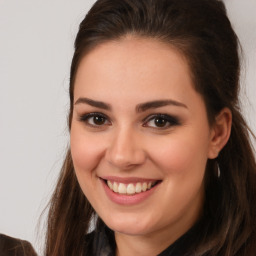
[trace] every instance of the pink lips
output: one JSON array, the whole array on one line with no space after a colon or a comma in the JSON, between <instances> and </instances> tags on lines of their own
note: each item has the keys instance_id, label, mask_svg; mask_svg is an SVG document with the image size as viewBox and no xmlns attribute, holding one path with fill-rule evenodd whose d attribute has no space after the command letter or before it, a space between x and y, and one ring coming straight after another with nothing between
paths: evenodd
<instances>
[{"instance_id":1,"label":"pink lips","mask_svg":"<svg viewBox=\"0 0 256 256\"><path fill-rule=\"evenodd\" d=\"M154 182L158 180L146 179L132 177L126 178L118 177L106 176L100 178L101 182L106 193L106 194L111 201L117 204L124 205L133 205L138 204L142 202L152 195L157 188L159 184L159 183L150 189L144 192L138 193L132 195L122 194L116 193L110 189L106 183L106 180L113 181L111 182L116 182L125 184L143 182Z\"/></svg>"}]
</instances>

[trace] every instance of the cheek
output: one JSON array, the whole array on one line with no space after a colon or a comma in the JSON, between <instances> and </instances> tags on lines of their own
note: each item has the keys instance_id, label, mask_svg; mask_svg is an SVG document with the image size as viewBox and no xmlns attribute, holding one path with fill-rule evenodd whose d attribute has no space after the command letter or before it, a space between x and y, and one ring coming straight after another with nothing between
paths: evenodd
<instances>
[{"instance_id":1,"label":"cheek","mask_svg":"<svg viewBox=\"0 0 256 256\"><path fill-rule=\"evenodd\" d=\"M94 193L97 182L96 183L97 179L95 171L94 171L99 164L104 153L102 142L98 136L93 136L86 132L80 127L76 127L75 125L71 128L70 137L70 144L71 154L76 175L81 188L83 192L94 207L93 202L98 201L97 194L98 193Z\"/></svg>"},{"instance_id":2,"label":"cheek","mask_svg":"<svg viewBox=\"0 0 256 256\"><path fill-rule=\"evenodd\" d=\"M192 174L196 172L200 173L204 172L207 160L207 141L206 139L201 142L197 140L198 136L191 136L191 134L186 135L184 132L182 136L174 136L164 140L159 140L154 143L152 149L152 156L157 163L166 174L181 175Z\"/></svg>"},{"instance_id":3,"label":"cheek","mask_svg":"<svg viewBox=\"0 0 256 256\"><path fill-rule=\"evenodd\" d=\"M76 172L86 172L90 170L93 170L98 164L101 158L104 153L104 147L100 138L100 136L93 136L87 133L82 129L79 127L75 126L71 128L70 138L70 142L71 152L73 162Z\"/></svg>"}]
</instances>

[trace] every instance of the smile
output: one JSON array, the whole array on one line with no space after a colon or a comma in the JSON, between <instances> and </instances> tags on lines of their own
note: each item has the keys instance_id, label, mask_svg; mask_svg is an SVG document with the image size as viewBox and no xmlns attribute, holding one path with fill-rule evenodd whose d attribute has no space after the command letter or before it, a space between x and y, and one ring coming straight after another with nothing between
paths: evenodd
<instances>
[{"instance_id":1,"label":"smile","mask_svg":"<svg viewBox=\"0 0 256 256\"><path fill-rule=\"evenodd\" d=\"M108 198L113 202L120 205L133 205L141 203L146 200L153 194L154 194L157 189L162 182L162 180L133 177L122 177L107 176L103 177L98 177Z\"/></svg>"},{"instance_id":2,"label":"smile","mask_svg":"<svg viewBox=\"0 0 256 256\"><path fill-rule=\"evenodd\" d=\"M149 182L141 182L125 184L126 183L119 183L114 181L107 180L106 183L111 190L116 193L127 195L132 195L144 192L151 189L152 187L156 185L157 181Z\"/></svg>"}]
</instances>

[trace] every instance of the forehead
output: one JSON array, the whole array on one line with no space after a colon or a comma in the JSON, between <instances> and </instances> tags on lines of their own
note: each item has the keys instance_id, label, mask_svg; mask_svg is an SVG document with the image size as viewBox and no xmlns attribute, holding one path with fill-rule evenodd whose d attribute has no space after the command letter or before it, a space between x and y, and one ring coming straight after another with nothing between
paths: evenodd
<instances>
[{"instance_id":1,"label":"forehead","mask_svg":"<svg viewBox=\"0 0 256 256\"><path fill-rule=\"evenodd\" d=\"M173 96L180 101L184 100L189 93L196 93L193 84L190 73L190 69L186 59L177 49L155 39L143 38L138 38L130 36L116 41L111 41L103 43L92 50L82 59L76 75L74 93L75 98L82 96L86 97L97 97L97 99L105 101L106 95L110 95L117 98L123 97L137 99L143 101L143 96L147 100L155 100L155 98L169 98Z\"/></svg>"}]
</instances>

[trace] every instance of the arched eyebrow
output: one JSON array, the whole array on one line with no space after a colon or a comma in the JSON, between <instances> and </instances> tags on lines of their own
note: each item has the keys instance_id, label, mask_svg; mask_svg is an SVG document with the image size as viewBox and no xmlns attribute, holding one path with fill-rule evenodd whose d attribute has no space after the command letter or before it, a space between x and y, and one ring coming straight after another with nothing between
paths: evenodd
<instances>
[{"instance_id":1,"label":"arched eyebrow","mask_svg":"<svg viewBox=\"0 0 256 256\"><path fill-rule=\"evenodd\" d=\"M186 105L180 102L173 100L169 99L167 100L159 100L142 103L137 105L135 109L136 109L136 112L143 112L149 109L152 109L161 107L171 105L179 107L188 108ZM82 97L77 99L74 105L81 104L87 104L91 106L106 110L111 111L112 108L110 104L100 101L98 101L87 98Z\"/></svg>"},{"instance_id":2,"label":"arched eyebrow","mask_svg":"<svg viewBox=\"0 0 256 256\"><path fill-rule=\"evenodd\" d=\"M74 105L81 104L81 103L90 105L91 106L106 110L110 111L111 110L111 106L108 104L100 101L96 101L88 98L78 98L78 101L77 99Z\"/></svg>"},{"instance_id":3,"label":"arched eyebrow","mask_svg":"<svg viewBox=\"0 0 256 256\"><path fill-rule=\"evenodd\" d=\"M179 107L188 108L186 105L180 102L173 100L170 99L166 100L159 100L147 102L140 104L139 103L136 107L136 111L139 112L143 112L149 109L152 109L161 107L171 105Z\"/></svg>"}]
</instances>

